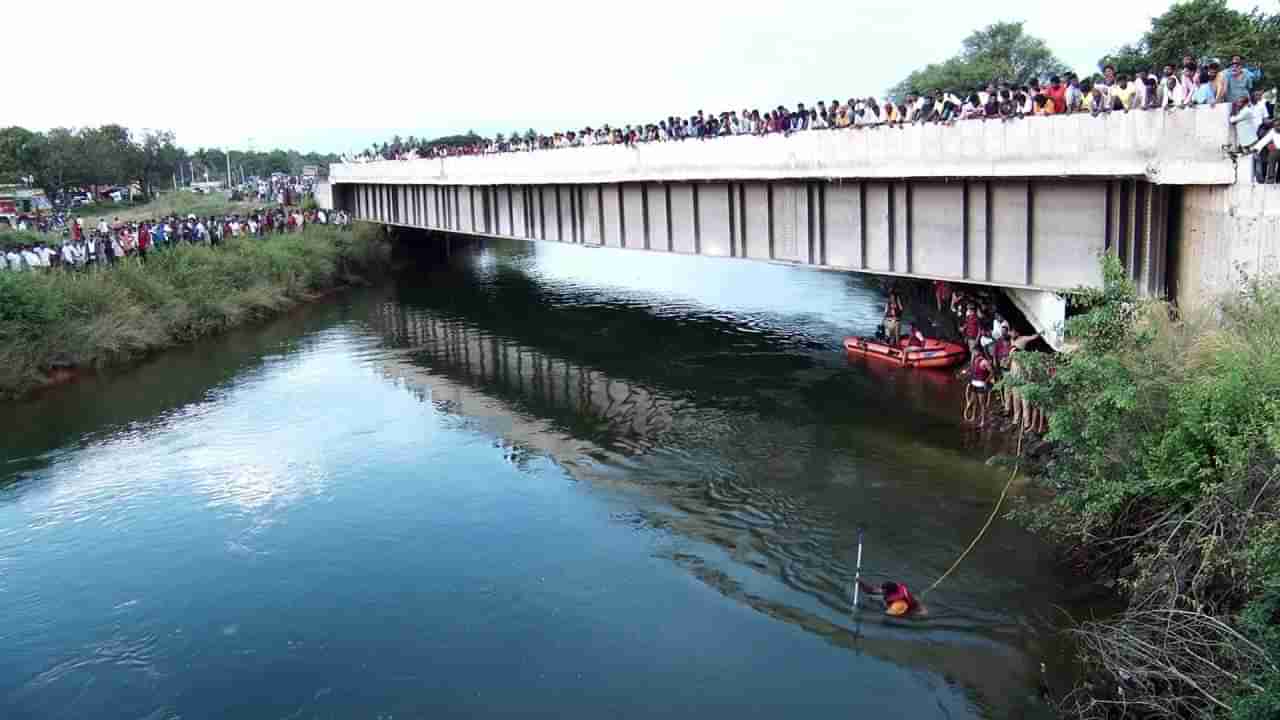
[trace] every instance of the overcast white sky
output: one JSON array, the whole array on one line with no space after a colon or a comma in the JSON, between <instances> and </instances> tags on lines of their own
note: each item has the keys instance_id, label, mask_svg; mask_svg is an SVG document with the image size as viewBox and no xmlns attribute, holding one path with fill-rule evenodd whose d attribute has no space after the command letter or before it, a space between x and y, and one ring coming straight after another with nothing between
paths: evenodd
<instances>
[{"instance_id":1,"label":"overcast white sky","mask_svg":"<svg viewBox=\"0 0 1280 720\"><path fill-rule=\"evenodd\" d=\"M6 7L5 57L31 60L30 74L10 66L10 85L40 89L8 95L0 105L0 126L20 125L35 129L117 122L133 128L172 129L185 147L224 145L344 152L397 134L429 137L472 129L482 134L644 122L668 115L881 94L913 69L952 56L970 31L999 20L1025 20L1030 33L1045 38L1058 56L1079 71L1091 71L1101 54L1138 38L1171 3L1167 0L1081 0L1061 4L1026 0L891 0L824 2L628 2L624 3L359 0L185 2L181 0L67 1L54 5L16 0ZM1231 5L1247 10L1253 3L1232 0Z\"/></svg>"}]
</instances>

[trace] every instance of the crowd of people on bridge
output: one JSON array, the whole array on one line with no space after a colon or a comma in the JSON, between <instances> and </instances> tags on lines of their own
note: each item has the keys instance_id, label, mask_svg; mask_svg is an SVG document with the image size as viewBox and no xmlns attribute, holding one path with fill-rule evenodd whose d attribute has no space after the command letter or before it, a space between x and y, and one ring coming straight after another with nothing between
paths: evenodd
<instances>
[{"instance_id":1,"label":"crowd of people on bridge","mask_svg":"<svg viewBox=\"0 0 1280 720\"><path fill-rule=\"evenodd\" d=\"M10 245L0 249L0 271L40 271L57 268L71 271L107 267L132 257L144 262L150 252L160 251L181 244L217 246L231 238L261 238L274 234L298 232L310 224L332 225L342 229L348 229L352 218L344 211L306 210L299 208L274 207L256 210L250 213L200 217L189 215L185 218L173 216L136 222L123 222L116 218L109 224L104 217L87 227L81 218L72 219L59 233L50 232L47 225L42 235L51 236L48 241ZM40 232L41 228L20 226L19 229Z\"/></svg>"},{"instance_id":2,"label":"crowd of people on bridge","mask_svg":"<svg viewBox=\"0 0 1280 720\"><path fill-rule=\"evenodd\" d=\"M950 124L967 120L1009 120L1027 117L1073 113L1098 114L1147 110L1171 110L1201 105L1230 104L1236 144L1245 151L1263 153L1257 169L1273 179L1280 161L1275 138L1268 139L1274 115L1274 104L1262 100L1259 71L1247 67L1241 55L1233 56L1225 67L1215 60L1200 61L1188 54L1181 63L1124 74L1107 64L1100 75L1083 79L1071 72L1019 84L993 81L980 87L940 89L894 97L856 97L762 110L757 108L667 117L656 122L594 127L543 134L531 130L524 135L500 136L460 145L396 143L382 151L370 151L345 160L356 162L529 151L598 145L627 145L709 139L727 136L781 134L830 129L864 129L926 123Z\"/></svg>"}]
</instances>

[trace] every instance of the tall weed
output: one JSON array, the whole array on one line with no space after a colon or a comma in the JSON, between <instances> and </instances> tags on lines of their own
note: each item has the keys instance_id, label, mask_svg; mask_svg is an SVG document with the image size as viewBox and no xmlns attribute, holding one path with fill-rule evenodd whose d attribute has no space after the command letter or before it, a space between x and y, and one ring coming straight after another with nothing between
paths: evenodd
<instances>
[{"instance_id":1,"label":"tall weed","mask_svg":"<svg viewBox=\"0 0 1280 720\"><path fill-rule=\"evenodd\" d=\"M381 271L389 261L389 251L376 233L359 225L350 233L317 225L297 234L232 240L219 247L181 246L151 253L146 262L129 258L112 267L83 272L0 272L0 395L15 395L40 384L54 367L102 367L274 313L321 290Z\"/></svg>"}]
</instances>

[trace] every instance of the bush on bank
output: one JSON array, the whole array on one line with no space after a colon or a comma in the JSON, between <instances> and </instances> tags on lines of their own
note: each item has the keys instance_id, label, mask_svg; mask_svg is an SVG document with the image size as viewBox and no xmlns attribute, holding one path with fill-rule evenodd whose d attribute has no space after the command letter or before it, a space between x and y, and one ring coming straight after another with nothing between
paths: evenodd
<instances>
[{"instance_id":1,"label":"bush on bank","mask_svg":"<svg viewBox=\"0 0 1280 720\"><path fill-rule=\"evenodd\" d=\"M1072 549L1077 561L1098 577L1112 581L1127 602L1125 610L1106 620L1085 622L1074 628L1086 673L1084 681L1063 701L1063 713L1080 717L1220 717L1245 720L1280 718L1280 315L1280 279L1246 278L1241 292L1206 309L1174 319L1167 304L1139 298L1116 261L1106 261L1104 290L1082 293L1082 312L1067 323L1075 349L1041 365L1024 388L1029 398L1051 411L1049 438L1057 448L1044 477L1056 486L1056 499L1046 506L1020 509L1019 514Z\"/></svg>"},{"instance_id":2,"label":"bush on bank","mask_svg":"<svg viewBox=\"0 0 1280 720\"><path fill-rule=\"evenodd\" d=\"M216 247L184 245L150 253L145 263L133 257L112 267L82 272L0 272L0 395L12 396L46 383L51 371L60 368L99 368L226 329L240 323L269 316L317 293L376 273L386 266L390 251L375 227L358 224L351 233L315 225L298 234L233 240Z\"/></svg>"}]
</instances>

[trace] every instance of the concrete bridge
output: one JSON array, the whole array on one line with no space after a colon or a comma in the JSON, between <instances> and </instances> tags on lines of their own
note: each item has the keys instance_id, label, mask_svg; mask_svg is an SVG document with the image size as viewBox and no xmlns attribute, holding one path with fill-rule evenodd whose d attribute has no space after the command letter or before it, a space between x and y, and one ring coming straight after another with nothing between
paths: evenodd
<instances>
[{"instance_id":1,"label":"concrete bridge","mask_svg":"<svg viewBox=\"0 0 1280 720\"><path fill-rule=\"evenodd\" d=\"M1232 266L1270 263L1280 231L1267 208L1277 206L1269 185L1254 187L1245 167L1237 168L1223 148L1231 142L1226 106L1183 110L1041 117L1018 120L800 133L792 136L736 137L635 146L601 146L496 155L333 165L330 173L333 203L361 219L397 226L464 234L791 263L837 270L994 285L1004 288L1038 326L1052 335L1066 308L1057 291L1101 284L1099 255L1114 254L1143 293L1191 302L1231 284ZM1238 206L1263 223L1241 221Z\"/></svg>"}]
</instances>

